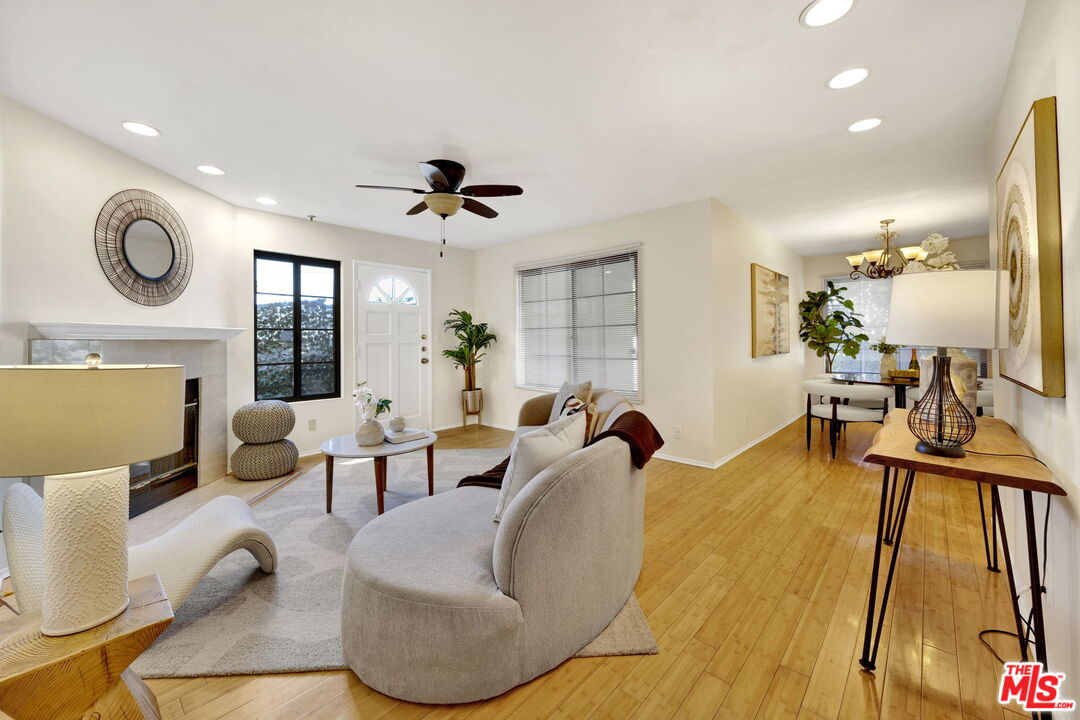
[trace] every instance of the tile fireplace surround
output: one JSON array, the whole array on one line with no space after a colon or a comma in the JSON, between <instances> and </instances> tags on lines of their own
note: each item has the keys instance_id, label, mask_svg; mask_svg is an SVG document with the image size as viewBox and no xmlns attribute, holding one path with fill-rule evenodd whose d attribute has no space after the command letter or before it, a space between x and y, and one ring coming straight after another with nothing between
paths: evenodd
<instances>
[{"instance_id":1,"label":"tile fireplace surround","mask_svg":"<svg viewBox=\"0 0 1080 720\"><path fill-rule=\"evenodd\" d=\"M99 352L106 364L176 364L185 366L185 378L200 378L200 409L198 443L198 481L200 486L218 479L226 474L228 429L226 393L227 389L227 352L225 340L157 339L108 339L104 340L43 338L29 340L29 360L31 364L81 364L88 352Z\"/></svg>"}]
</instances>

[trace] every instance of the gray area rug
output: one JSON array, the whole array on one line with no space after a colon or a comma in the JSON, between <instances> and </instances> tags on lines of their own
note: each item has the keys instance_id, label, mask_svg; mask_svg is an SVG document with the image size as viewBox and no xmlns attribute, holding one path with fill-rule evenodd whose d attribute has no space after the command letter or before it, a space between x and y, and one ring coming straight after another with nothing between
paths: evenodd
<instances>
[{"instance_id":1,"label":"gray area rug","mask_svg":"<svg viewBox=\"0 0 1080 720\"><path fill-rule=\"evenodd\" d=\"M275 673L340 669L345 667L340 648L340 590L346 548L357 530L376 516L373 464L368 460L338 460L335 464L334 513L325 514L325 474L320 464L252 507L257 520L274 538L280 555L278 572L265 576L248 553L242 550L225 558L208 574L176 613L175 621L131 666L141 676L151 678ZM579 657L658 653L655 639L634 596L604 632L579 653ZM451 490L463 476L486 470L505 458L506 449L435 450L435 492ZM426 496L426 466L423 452L389 458L385 510ZM492 510L496 502L496 493L492 491Z\"/></svg>"}]
</instances>

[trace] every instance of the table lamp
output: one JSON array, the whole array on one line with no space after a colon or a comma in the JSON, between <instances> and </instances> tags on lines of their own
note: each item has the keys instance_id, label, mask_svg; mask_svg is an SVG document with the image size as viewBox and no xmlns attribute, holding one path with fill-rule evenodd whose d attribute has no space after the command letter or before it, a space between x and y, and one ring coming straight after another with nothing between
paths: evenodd
<instances>
[{"instance_id":1,"label":"table lamp","mask_svg":"<svg viewBox=\"0 0 1080 720\"><path fill-rule=\"evenodd\" d=\"M957 395L952 383L947 347L983 349L1000 348L1007 337L1000 326L999 302L1005 295L1006 273L992 270L926 272L901 275L893 278L886 338L890 344L913 346L936 346L937 352L933 359L933 375L925 393L908 414L908 426L918 440L916 450L927 454L957 458L965 456L963 446L973 438L976 430L975 418Z\"/></svg>"},{"instance_id":2,"label":"table lamp","mask_svg":"<svg viewBox=\"0 0 1080 720\"><path fill-rule=\"evenodd\" d=\"M72 634L106 622L126 610L128 603L128 558L127 535L130 464L175 453L183 446L184 367L175 365L100 365L100 357L91 353L85 366L65 365L0 366L0 477L44 476L42 634L54 636Z\"/></svg>"}]
</instances>

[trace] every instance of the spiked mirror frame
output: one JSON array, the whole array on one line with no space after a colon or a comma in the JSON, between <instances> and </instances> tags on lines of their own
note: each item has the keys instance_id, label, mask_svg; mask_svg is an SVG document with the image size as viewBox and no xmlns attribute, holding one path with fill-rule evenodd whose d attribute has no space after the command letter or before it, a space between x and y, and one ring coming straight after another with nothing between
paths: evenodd
<instances>
[{"instance_id":1,"label":"spiked mirror frame","mask_svg":"<svg viewBox=\"0 0 1080 720\"><path fill-rule=\"evenodd\" d=\"M149 191L138 189L128 189L116 193L106 201L98 215L95 231L95 245L100 265L108 280L120 293L133 302L148 306L158 306L170 303L182 294L190 278L193 262L191 246L185 225L175 209L161 197ZM159 278L148 278L139 273L129 262L124 249L124 237L128 227L137 220L150 220L161 226L168 235L173 248L173 263L167 272Z\"/></svg>"}]
</instances>

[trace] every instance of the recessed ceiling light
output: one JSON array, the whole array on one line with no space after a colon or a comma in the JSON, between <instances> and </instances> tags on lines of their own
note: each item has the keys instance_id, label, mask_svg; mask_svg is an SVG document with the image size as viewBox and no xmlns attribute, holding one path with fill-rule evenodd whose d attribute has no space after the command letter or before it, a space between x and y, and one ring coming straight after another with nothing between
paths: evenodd
<instances>
[{"instance_id":1,"label":"recessed ceiling light","mask_svg":"<svg viewBox=\"0 0 1080 720\"><path fill-rule=\"evenodd\" d=\"M848 126L848 130L855 133L868 131L877 127L882 123L882 119L878 117L871 117L855 122Z\"/></svg>"},{"instance_id":2,"label":"recessed ceiling light","mask_svg":"<svg viewBox=\"0 0 1080 720\"><path fill-rule=\"evenodd\" d=\"M136 134L149 137L154 137L160 135L160 132L155 128L149 125L143 123L131 121L124 121L121 124L124 129Z\"/></svg>"},{"instance_id":3,"label":"recessed ceiling light","mask_svg":"<svg viewBox=\"0 0 1080 720\"><path fill-rule=\"evenodd\" d=\"M215 166L211 165L204 165L196 166L199 171L209 175L213 175L217 176L224 175L225 171Z\"/></svg>"},{"instance_id":4,"label":"recessed ceiling light","mask_svg":"<svg viewBox=\"0 0 1080 720\"><path fill-rule=\"evenodd\" d=\"M832 77L827 84L830 89L842 89L849 88L862 82L868 77L869 71L864 68L853 68L839 73Z\"/></svg>"},{"instance_id":5,"label":"recessed ceiling light","mask_svg":"<svg viewBox=\"0 0 1080 720\"><path fill-rule=\"evenodd\" d=\"M838 20L850 11L854 4L855 0L815 0L804 8L799 18L800 22L805 26L814 28L827 25Z\"/></svg>"},{"instance_id":6,"label":"recessed ceiling light","mask_svg":"<svg viewBox=\"0 0 1080 720\"><path fill-rule=\"evenodd\" d=\"M272 198L264 196L256 197L255 201L260 204L267 206L272 206L277 205L277 201Z\"/></svg>"}]
</instances>

